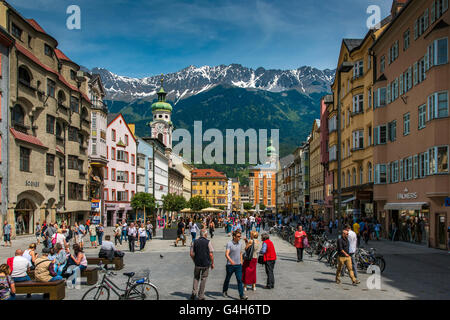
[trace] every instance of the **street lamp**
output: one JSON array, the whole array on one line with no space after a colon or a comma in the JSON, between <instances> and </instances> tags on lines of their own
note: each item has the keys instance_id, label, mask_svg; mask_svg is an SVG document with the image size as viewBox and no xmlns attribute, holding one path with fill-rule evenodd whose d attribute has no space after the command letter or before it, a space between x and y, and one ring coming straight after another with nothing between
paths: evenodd
<instances>
[{"instance_id":1,"label":"street lamp","mask_svg":"<svg viewBox=\"0 0 450 320\"><path fill-rule=\"evenodd\" d=\"M338 146L337 150L338 170L338 175L337 179L338 185L338 211L339 231L342 231L341 214L342 207L341 209L342 202L341 191L341 164L342 166L341 159L341 73L346 73L352 70L354 64L345 60L339 67L337 77L338 75L338 86L337 99L338 103L337 108L338 108L337 113L337 124Z\"/></svg>"}]
</instances>

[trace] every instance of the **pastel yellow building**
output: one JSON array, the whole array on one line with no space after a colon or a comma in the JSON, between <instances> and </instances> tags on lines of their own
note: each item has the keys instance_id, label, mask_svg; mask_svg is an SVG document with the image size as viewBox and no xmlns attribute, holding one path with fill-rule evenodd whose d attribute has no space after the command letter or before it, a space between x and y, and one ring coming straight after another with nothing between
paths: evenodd
<instances>
[{"instance_id":1,"label":"pastel yellow building","mask_svg":"<svg viewBox=\"0 0 450 320\"><path fill-rule=\"evenodd\" d=\"M226 175L213 169L194 169L191 176L192 182L192 197L199 196L210 202L212 206L217 207L226 207L227 203L227 179Z\"/></svg>"},{"instance_id":2,"label":"pastel yellow building","mask_svg":"<svg viewBox=\"0 0 450 320\"><path fill-rule=\"evenodd\" d=\"M240 192L240 186L239 179L237 178L232 178L232 209L233 211L237 211L240 210L241 205Z\"/></svg>"},{"instance_id":3,"label":"pastel yellow building","mask_svg":"<svg viewBox=\"0 0 450 320\"><path fill-rule=\"evenodd\" d=\"M341 86L340 90L341 108L341 152L342 164L341 168L342 208L344 214L352 214L356 216L372 216L373 212L373 103L374 99L373 88L373 73L374 65L370 50L371 46L387 25L388 21L384 20L379 30L370 30L363 39L343 39L338 62L338 67L344 62L353 62L353 68L350 72L341 74ZM337 133L338 79L337 73L332 87L334 104L328 105L329 151L329 168L334 174L334 197L337 198L337 179L338 171L337 156L338 138Z\"/></svg>"}]
</instances>

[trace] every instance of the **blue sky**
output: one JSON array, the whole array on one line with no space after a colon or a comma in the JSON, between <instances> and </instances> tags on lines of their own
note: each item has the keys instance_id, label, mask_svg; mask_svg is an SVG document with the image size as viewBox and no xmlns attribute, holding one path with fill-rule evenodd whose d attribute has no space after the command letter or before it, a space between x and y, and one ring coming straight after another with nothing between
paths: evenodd
<instances>
[{"instance_id":1,"label":"blue sky","mask_svg":"<svg viewBox=\"0 0 450 320\"><path fill-rule=\"evenodd\" d=\"M383 18L388 15L392 0L229 0L216 1L196 0L187 1L175 0L8 0L25 18L34 18L49 33L58 40L60 48L74 61L89 68L102 67L121 75L136 77L143 77L163 73L175 72L190 65L198 66L237 63L253 68L262 67L269 69L291 69L306 65L322 69L335 67L342 38L362 38L367 31L366 21L369 16L366 12L369 5L375 4L381 6ZM66 9L72 3L81 7L81 30L67 30L66 25Z\"/></svg>"}]
</instances>

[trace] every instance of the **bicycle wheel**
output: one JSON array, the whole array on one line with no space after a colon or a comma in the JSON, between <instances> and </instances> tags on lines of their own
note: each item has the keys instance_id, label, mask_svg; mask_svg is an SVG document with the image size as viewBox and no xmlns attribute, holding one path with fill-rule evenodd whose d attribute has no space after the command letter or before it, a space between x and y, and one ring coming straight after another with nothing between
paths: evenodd
<instances>
[{"instance_id":1,"label":"bicycle wheel","mask_svg":"<svg viewBox=\"0 0 450 320\"><path fill-rule=\"evenodd\" d=\"M381 258L376 258L376 265L378 265L380 269L381 273L385 270L386 263L385 262L384 258L379 257Z\"/></svg>"},{"instance_id":2,"label":"bicycle wheel","mask_svg":"<svg viewBox=\"0 0 450 320\"><path fill-rule=\"evenodd\" d=\"M125 298L127 300L159 300L159 294L156 287L154 285L147 283L140 283L133 285L129 290Z\"/></svg>"},{"instance_id":3,"label":"bicycle wheel","mask_svg":"<svg viewBox=\"0 0 450 320\"><path fill-rule=\"evenodd\" d=\"M109 300L110 296L110 291L108 287L102 285L98 287L93 287L86 292L83 296L81 300Z\"/></svg>"}]
</instances>

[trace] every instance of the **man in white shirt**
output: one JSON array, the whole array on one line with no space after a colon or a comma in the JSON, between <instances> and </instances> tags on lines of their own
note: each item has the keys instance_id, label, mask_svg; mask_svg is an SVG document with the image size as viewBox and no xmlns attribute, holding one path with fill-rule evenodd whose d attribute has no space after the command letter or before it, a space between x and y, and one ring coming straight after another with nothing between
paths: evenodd
<instances>
[{"instance_id":1,"label":"man in white shirt","mask_svg":"<svg viewBox=\"0 0 450 320\"><path fill-rule=\"evenodd\" d=\"M13 270L11 274L12 279L13 278L14 282L18 282L29 281L31 280L27 273L32 265L30 261L24 257L22 256L23 252L22 250L18 249L17 249L15 253L15 256L13 260Z\"/></svg>"},{"instance_id":2,"label":"man in white shirt","mask_svg":"<svg viewBox=\"0 0 450 320\"><path fill-rule=\"evenodd\" d=\"M354 257L357 247L357 236L355 232L351 229L350 225L346 225L345 229L348 230L349 253L350 257L351 255L352 265L353 271L356 278L357 278L357 270L355 261Z\"/></svg>"}]
</instances>

